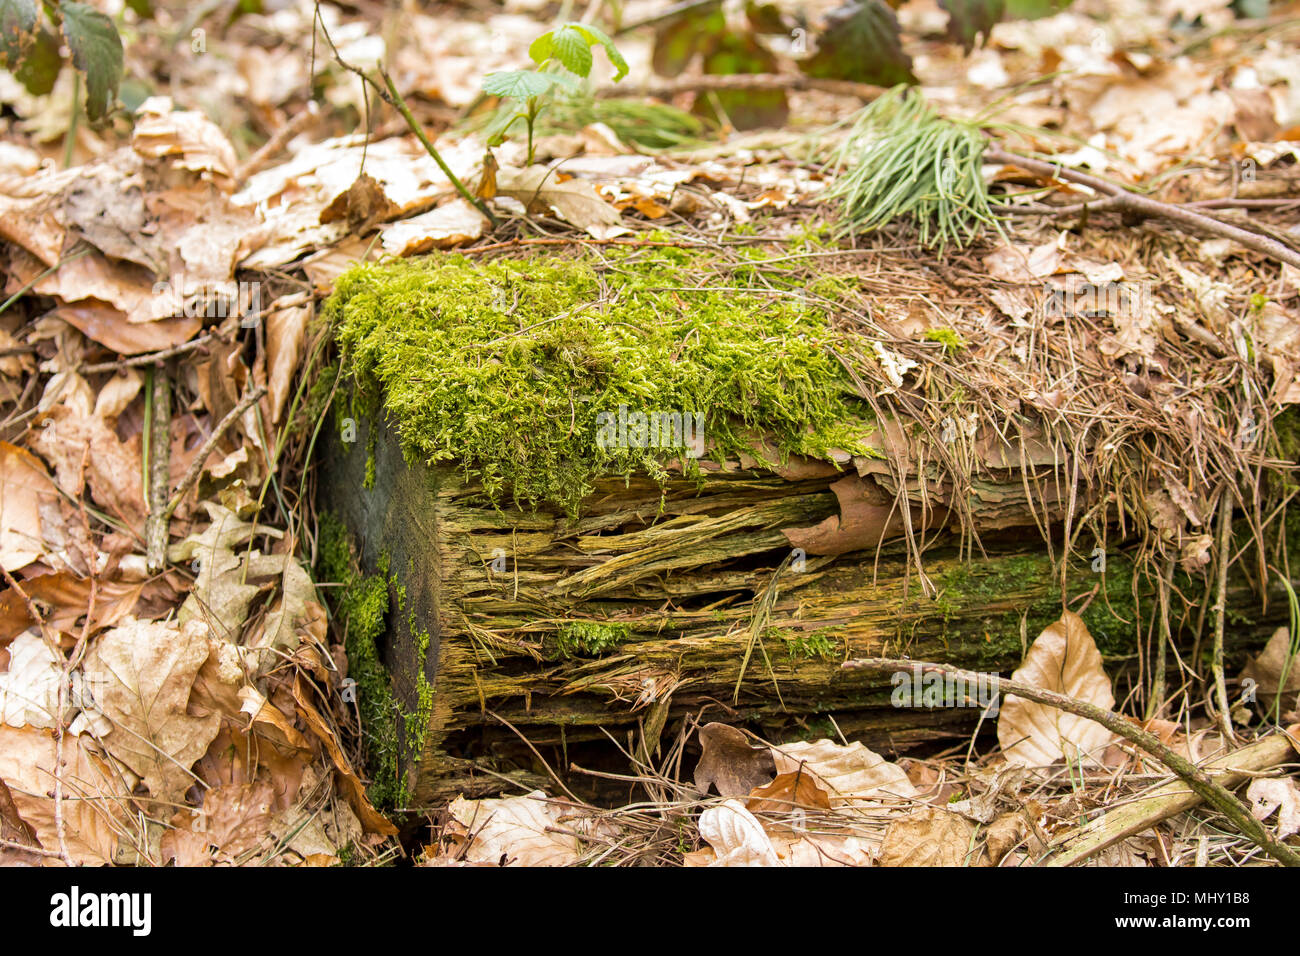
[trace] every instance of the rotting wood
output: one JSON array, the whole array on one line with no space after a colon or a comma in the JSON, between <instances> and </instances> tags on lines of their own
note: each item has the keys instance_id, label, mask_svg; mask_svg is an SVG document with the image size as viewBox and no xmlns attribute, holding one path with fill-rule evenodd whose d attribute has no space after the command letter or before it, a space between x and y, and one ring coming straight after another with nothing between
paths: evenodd
<instances>
[{"instance_id":1,"label":"rotting wood","mask_svg":"<svg viewBox=\"0 0 1300 956\"><path fill-rule=\"evenodd\" d=\"M1024 644L1061 613L1058 579L1035 530L1018 475L990 493L989 524L1005 530L999 548L972 562L958 553L955 533L926 551L925 571L939 586L935 600L925 598L891 522L881 519L887 539L878 551L860 533L850 554L836 535L843 514L845 476L828 468L784 469L790 478L755 470L712 471L702 482L673 480L664 488L643 477L602 480L573 521L554 513L499 510L450 470L407 465L390 431L372 435L362 420L353 443L342 445L334 428L323 461L323 507L336 511L357 539L364 570L391 569L387 659L398 701L413 713L423 683L433 689L423 745L406 740L413 806L430 804L475 782L479 793L540 770L505 723L556 759L576 745L624 738L704 711L779 733L830 712L843 732L890 752L970 732L979 708L902 709L892 706L889 676L840 669L854 657L907 656L1003 673L1018 665ZM1128 564L1113 558L1106 589L1087 609L1089 627L1117 664L1132 656L1134 627ZM784 561L768 617L744 666L755 628L755 596L764 593ZM1258 606L1248 587L1234 578L1227 598L1238 609ZM915 526L933 537L944 509L913 513ZM1144 620L1158 604L1152 581L1140 584ZM887 497L870 473L852 481ZM370 455L374 488L363 487ZM794 541L810 545L795 563Z\"/></svg>"}]
</instances>

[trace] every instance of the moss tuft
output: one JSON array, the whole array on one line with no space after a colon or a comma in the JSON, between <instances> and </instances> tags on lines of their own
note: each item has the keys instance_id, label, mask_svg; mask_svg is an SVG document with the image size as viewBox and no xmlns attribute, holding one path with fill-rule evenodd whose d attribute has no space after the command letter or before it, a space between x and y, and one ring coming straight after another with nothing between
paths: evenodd
<instances>
[{"instance_id":1,"label":"moss tuft","mask_svg":"<svg viewBox=\"0 0 1300 956\"><path fill-rule=\"evenodd\" d=\"M584 657L595 657L614 649L629 640L630 630L628 625L594 621L572 621L561 624L555 638L555 647L553 656L561 658Z\"/></svg>"},{"instance_id":2,"label":"moss tuft","mask_svg":"<svg viewBox=\"0 0 1300 956\"><path fill-rule=\"evenodd\" d=\"M760 442L773 440L780 453L828 457L836 448L867 454L868 414L832 351L838 340L822 310L842 280L823 278L806 287L794 273L764 266L765 255L749 249L741 254L748 262L722 264L699 252L657 247L653 252L607 251L599 273L591 261L554 258L476 262L454 255L358 266L341 276L325 310L340 344L342 365L362 393L380 401L410 460L455 463L496 502L508 494L518 505L556 504L573 514L598 475L643 472L664 481L667 462L683 460L689 423L672 431L673 441L636 439L635 415L695 416L708 454L719 460L744 451L767 463ZM628 416L632 425L611 444L609 425ZM699 473L687 454L687 473Z\"/></svg>"},{"instance_id":3,"label":"moss tuft","mask_svg":"<svg viewBox=\"0 0 1300 956\"><path fill-rule=\"evenodd\" d=\"M328 589L337 618L344 631L349 677L356 682L356 699L366 743L367 770L372 780L367 794L375 806L382 809L404 806L408 796L398 726L401 710L393 693L389 676L380 656L379 641L385 630L389 604L388 582L382 574L365 576L357 570L356 558L345 527L335 515L326 512L320 522L317 568L318 580L338 583L338 587Z\"/></svg>"}]
</instances>

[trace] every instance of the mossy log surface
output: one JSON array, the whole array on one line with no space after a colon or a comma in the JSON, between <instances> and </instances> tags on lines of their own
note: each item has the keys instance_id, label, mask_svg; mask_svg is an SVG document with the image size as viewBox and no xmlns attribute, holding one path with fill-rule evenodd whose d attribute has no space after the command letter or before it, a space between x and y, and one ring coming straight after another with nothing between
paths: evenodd
<instances>
[{"instance_id":1,"label":"mossy log surface","mask_svg":"<svg viewBox=\"0 0 1300 956\"><path fill-rule=\"evenodd\" d=\"M613 739L628 747L653 746L660 733L688 714L743 723L772 732L843 733L890 752L970 733L979 708L896 708L888 676L839 668L844 659L866 656L906 656L1007 673L1019 664L1025 644L1061 613L1059 581L1026 508L1020 529L1004 532L1001 547L971 561L940 538L925 554L924 567L937 592L926 598L902 540L886 522L881 546L839 555L794 552L791 542L842 511L835 470L794 481L762 470L718 469L697 480L613 479L601 482L574 519L557 511L499 508L450 469L408 465L391 430L371 435L362 419L354 443L343 444L333 429L322 472L323 506L340 515L357 545L363 571L388 576L389 606L383 656L392 676L404 762L403 802L419 806L459 793L499 790L505 777L538 784L542 769L507 722L551 761L585 742ZM1075 582L1074 595L1102 585L1083 616L1110 664L1131 663L1155 602L1149 583L1139 578L1137 615L1131 562L1114 555L1105 574ZM1262 632L1267 622L1248 622L1259 602L1242 582L1231 593L1241 627ZM1015 524L1007 505L1017 487L1010 479L995 509L998 525Z\"/></svg>"}]
</instances>

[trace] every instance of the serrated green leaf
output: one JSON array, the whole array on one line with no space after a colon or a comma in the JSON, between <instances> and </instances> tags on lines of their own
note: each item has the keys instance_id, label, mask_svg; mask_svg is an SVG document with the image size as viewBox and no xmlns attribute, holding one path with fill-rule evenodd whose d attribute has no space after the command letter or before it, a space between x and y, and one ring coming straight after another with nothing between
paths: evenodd
<instances>
[{"instance_id":1,"label":"serrated green leaf","mask_svg":"<svg viewBox=\"0 0 1300 956\"><path fill-rule=\"evenodd\" d=\"M59 5L62 21L62 33L71 53L74 66L84 75L86 88L85 105L86 115L92 121L97 121L106 116L114 104L123 73L123 46L115 26L107 16L87 4L62 0Z\"/></svg>"},{"instance_id":2,"label":"serrated green leaf","mask_svg":"<svg viewBox=\"0 0 1300 956\"><path fill-rule=\"evenodd\" d=\"M813 77L847 80L884 86L917 83L911 68L911 59L901 48L898 22L892 10L881 0L858 0L842 8L828 19L828 26L818 39L816 55L799 64L806 74Z\"/></svg>"},{"instance_id":3,"label":"serrated green leaf","mask_svg":"<svg viewBox=\"0 0 1300 956\"><path fill-rule=\"evenodd\" d=\"M598 27L588 24L572 24L574 28L584 35L590 46L599 42L616 71L613 81L617 82L627 75L629 66L625 58L617 48L611 37Z\"/></svg>"},{"instance_id":4,"label":"serrated green leaf","mask_svg":"<svg viewBox=\"0 0 1300 956\"><path fill-rule=\"evenodd\" d=\"M539 72L532 70L517 70L490 73L483 78L482 87L484 92L494 96L523 99L539 96L549 91L556 85L572 85L572 81L566 83L556 74Z\"/></svg>"},{"instance_id":5,"label":"serrated green leaf","mask_svg":"<svg viewBox=\"0 0 1300 956\"><path fill-rule=\"evenodd\" d=\"M19 67L12 71L14 75L29 93L39 96L49 94L54 86L62 66L62 59L60 55L60 41L56 35L42 24L39 29L35 41L25 54Z\"/></svg>"},{"instance_id":6,"label":"serrated green leaf","mask_svg":"<svg viewBox=\"0 0 1300 956\"><path fill-rule=\"evenodd\" d=\"M964 52L969 53L973 47L978 36L982 34L986 42L990 36L993 26L1002 20L1006 9L1006 0L940 0L940 6L950 14L946 33L950 39L962 45Z\"/></svg>"},{"instance_id":7,"label":"serrated green leaf","mask_svg":"<svg viewBox=\"0 0 1300 956\"><path fill-rule=\"evenodd\" d=\"M25 52L34 44L37 34L38 10L35 0L0 0L0 64L12 71L17 67Z\"/></svg>"},{"instance_id":8,"label":"serrated green leaf","mask_svg":"<svg viewBox=\"0 0 1300 956\"><path fill-rule=\"evenodd\" d=\"M534 39L530 45L528 50L530 58L539 66L545 63L552 55L554 31L546 31Z\"/></svg>"},{"instance_id":9,"label":"serrated green leaf","mask_svg":"<svg viewBox=\"0 0 1300 956\"><path fill-rule=\"evenodd\" d=\"M588 77L594 63L590 44L585 36L573 25L565 25L553 31L551 55L566 69L581 77Z\"/></svg>"}]
</instances>

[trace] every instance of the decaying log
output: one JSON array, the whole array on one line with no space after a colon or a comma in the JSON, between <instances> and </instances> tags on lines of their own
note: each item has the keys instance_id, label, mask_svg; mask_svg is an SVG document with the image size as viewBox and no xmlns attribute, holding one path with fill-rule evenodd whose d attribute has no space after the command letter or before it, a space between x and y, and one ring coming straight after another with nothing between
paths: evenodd
<instances>
[{"instance_id":1,"label":"decaying log","mask_svg":"<svg viewBox=\"0 0 1300 956\"><path fill-rule=\"evenodd\" d=\"M1059 578L1038 534L1020 475L975 490L963 504L995 530L976 560L962 554L941 494L930 507L914 504L907 517L914 534L928 539L924 568L934 592L927 598L901 537L903 522L884 462L845 463L847 474L824 462L794 461L779 474L739 464L707 471L703 480L604 479L576 517L495 506L451 469L407 465L392 432L357 421L355 442L341 443L334 428L322 459L321 506L338 514L355 539L363 569L388 568L391 600L384 656L400 704L414 715L424 686L430 710L403 725L424 730L424 740L404 740L412 804L421 805L465 791L486 793L511 778L534 783L544 771L518 734L555 765L585 745L654 746L660 732L687 715L750 723L765 732L843 733L889 753L971 732L981 709L895 707L889 675L840 669L848 658L879 656L939 660L978 670L1008 672L1019 664L1025 645L1062 612ZM1121 665L1135 658L1134 579L1130 562L1117 554L1094 580L1072 582L1075 596L1101 585L1083 617L1110 662ZM1136 586L1146 624L1155 602L1153 583L1139 575ZM1237 608L1258 608L1245 582L1234 582L1228 600Z\"/></svg>"}]
</instances>

